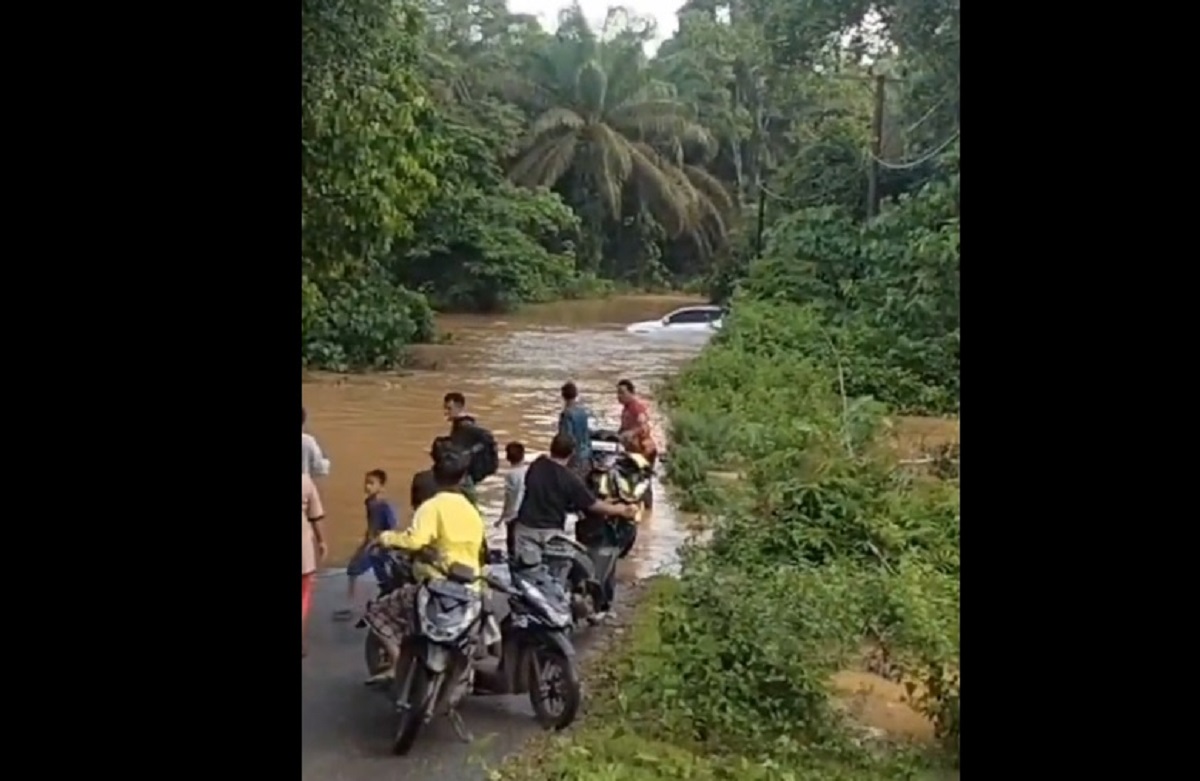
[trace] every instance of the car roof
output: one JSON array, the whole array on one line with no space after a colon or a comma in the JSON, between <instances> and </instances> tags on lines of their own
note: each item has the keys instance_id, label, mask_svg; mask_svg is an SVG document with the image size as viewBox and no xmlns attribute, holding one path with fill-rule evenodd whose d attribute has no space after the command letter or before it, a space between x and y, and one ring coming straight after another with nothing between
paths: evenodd
<instances>
[{"instance_id":1,"label":"car roof","mask_svg":"<svg viewBox=\"0 0 1200 781\"><path fill-rule=\"evenodd\" d=\"M691 311L720 312L723 311L721 306L714 305L696 305L692 306L686 306L673 310L668 314L671 315Z\"/></svg>"}]
</instances>

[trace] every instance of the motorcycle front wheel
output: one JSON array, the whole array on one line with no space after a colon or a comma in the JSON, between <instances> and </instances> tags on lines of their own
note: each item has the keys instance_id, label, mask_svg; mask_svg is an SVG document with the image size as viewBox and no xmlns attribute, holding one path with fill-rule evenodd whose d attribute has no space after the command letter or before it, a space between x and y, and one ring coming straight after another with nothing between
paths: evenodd
<instances>
[{"instance_id":1,"label":"motorcycle front wheel","mask_svg":"<svg viewBox=\"0 0 1200 781\"><path fill-rule=\"evenodd\" d=\"M528 653L529 666L529 699L537 721L545 730L562 730L573 722L580 706L582 697L581 684L576 667L560 650L548 648L537 648Z\"/></svg>"},{"instance_id":2,"label":"motorcycle front wheel","mask_svg":"<svg viewBox=\"0 0 1200 781\"><path fill-rule=\"evenodd\" d=\"M397 709L392 749L394 755L404 755L409 752L423 723L427 696L430 686L429 674L424 664L414 655L409 655L409 663L412 671L398 671L395 677L394 702ZM411 673L411 681L406 696L402 690L406 679Z\"/></svg>"},{"instance_id":3,"label":"motorcycle front wheel","mask_svg":"<svg viewBox=\"0 0 1200 781\"><path fill-rule=\"evenodd\" d=\"M384 643L374 632L368 629L364 645L364 659L369 676L379 675L390 667L391 663L390 656Z\"/></svg>"}]
</instances>

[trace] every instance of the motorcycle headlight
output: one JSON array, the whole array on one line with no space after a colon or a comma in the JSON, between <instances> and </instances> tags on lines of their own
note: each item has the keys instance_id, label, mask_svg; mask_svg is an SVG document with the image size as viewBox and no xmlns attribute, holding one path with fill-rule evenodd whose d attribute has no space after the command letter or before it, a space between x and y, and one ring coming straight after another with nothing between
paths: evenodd
<instances>
[{"instance_id":1,"label":"motorcycle headlight","mask_svg":"<svg viewBox=\"0 0 1200 781\"><path fill-rule=\"evenodd\" d=\"M482 600L474 595L465 602L455 602L447 609L438 600L433 598L427 588L423 588L418 592L417 603L417 613L419 617L421 633L432 641L440 643L448 643L456 640L466 633L478 619L482 611Z\"/></svg>"},{"instance_id":2,"label":"motorcycle headlight","mask_svg":"<svg viewBox=\"0 0 1200 781\"><path fill-rule=\"evenodd\" d=\"M521 581L521 588L523 595L552 628L559 629L565 628L571 623L572 617L568 609L555 604L535 585Z\"/></svg>"}]
</instances>

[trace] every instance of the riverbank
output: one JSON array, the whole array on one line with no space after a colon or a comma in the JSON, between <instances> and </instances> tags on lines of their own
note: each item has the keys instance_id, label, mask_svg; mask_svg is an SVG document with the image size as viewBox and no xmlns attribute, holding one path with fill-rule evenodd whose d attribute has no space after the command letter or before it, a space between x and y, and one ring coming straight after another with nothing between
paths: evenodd
<instances>
[{"instance_id":1,"label":"riverbank","mask_svg":"<svg viewBox=\"0 0 1200 781\"><path fill-rule=\"evenodd\" d=\"M537 739L531 755L514 758L499 772L512 781L652 781L683 777L730 781L874 781L955 777L958 731L958 549L957 420L888 416L879 404L845 397L837 370L805 352L801 345L819 344L819 326L797 306L748 304L739 308L720 337L664 389L671 412L673 499L712 521L711 541L701 549L685 550L680 579L654 591L596 674L595 707L570 735Z\"/></svg>"}]
</instances>

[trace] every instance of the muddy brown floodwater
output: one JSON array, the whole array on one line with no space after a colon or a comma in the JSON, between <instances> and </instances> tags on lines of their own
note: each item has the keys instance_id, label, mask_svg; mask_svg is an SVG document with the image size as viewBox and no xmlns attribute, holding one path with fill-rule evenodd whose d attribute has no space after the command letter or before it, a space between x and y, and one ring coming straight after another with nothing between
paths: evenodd
<instances>
[{"instance_id":1,"label":"muddy brown floodwater","mask_svg":"<svg viewBox=\"0 0 1200 781\"><path fill-rule=\"evenodd\" d=\"M392 375L316 375L303 384L303 400L308 413L308 431L316 436L331 462L331 475L317 479L325 504L331 541L329 565L343 565L363 535L364 519L362 486L364 473L376 467L387 471L389 495L404 525L409 521L408 490L412 475L428 466L428 448L433 438L449 431L441 410L443 393L457 390L466 396L469 412L494 433L501 449L512 440L522 441L533 454L545 451L555 431L561 404L559 389L568 380L575 381L597 424L615 427L620 411L614 395L617 380L630 378L651 403L652 415L661 443L665 421L653 406L652 387L700 351L706 341L704 335L634 336L623 331L629 322L659 318L675 307L704 301L688 297L641 296L535 306L504 316L446 316L438 319L439 332L451 334L449 343L421 348L421 358L438 366L434 370ZM669 559L686 534L660 484L655 484L655 511L647 517L623 575L645 576ZM479 493L488 527L499 516L505 465L501 457L501 472L482 483ZM491 530L493 540L502 539L502 531Z\"/></svg>"}]
</instances>

